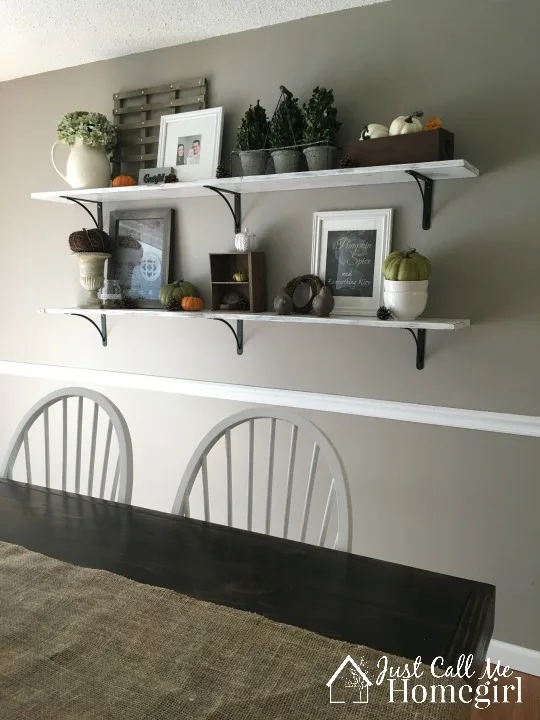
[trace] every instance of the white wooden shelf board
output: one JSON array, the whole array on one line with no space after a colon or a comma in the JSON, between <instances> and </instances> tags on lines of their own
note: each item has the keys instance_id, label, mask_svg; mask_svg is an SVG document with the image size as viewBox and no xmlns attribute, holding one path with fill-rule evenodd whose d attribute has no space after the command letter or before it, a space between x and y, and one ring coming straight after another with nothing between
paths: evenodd
<instances>
[{"instance_id":1,"label":"white wooden shelf board","mask_svg":"<svg viewBox=\"0 0 540 720\"><path fill-rule=\"evenodd\" d=\"M371 327L423 329L430 330L457 330L462 329L470 325L470 319L439 319L423 318L412 321L406 321L390 320L384 321L371 317L344 315L334 315L328 318L321 318L311 315L299 315L281 316L270 313L243 313L204 311L198 312L172 312L155 309L115 309L81 308L49 308L39 309L38 312L48 314L73 314L123 316L121 315L162 317L178 319L209 319L242 320L250 322L266 322L328 324Z\"/></svg>"},{"instance_id":2,"label":"white wooden shelf board","mask_svg":"<svg viewBox=\"0 0 540 720\"><path fill-rule=\"evenodd\" d=\"M76 197L78 199L99 202L132 202L142 200L171 200L187 197L216 195L205 185L213 185L222 189L243 194L276 191L306 190L410 182L415 182L414 178L407 174L405 170L414 170L434 180L443 180L479 177L479 170L463 159L445 161L319 171L242 177L205 180L158 185L150 187L144 186L82 190L67 188L60 191L31 193L31 197L35 199L56 202L70 202L62 196Z\"/></svg>"}]
</instances>

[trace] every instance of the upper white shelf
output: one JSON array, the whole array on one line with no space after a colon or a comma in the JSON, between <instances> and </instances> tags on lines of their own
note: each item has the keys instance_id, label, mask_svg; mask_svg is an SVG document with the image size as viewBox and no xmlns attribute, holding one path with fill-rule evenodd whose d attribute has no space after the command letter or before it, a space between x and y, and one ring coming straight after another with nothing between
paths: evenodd
<instances>
[{"instance_id":1,"label":"upper white shelf","mask_svg":"<svg viewBox=\"0 0 540 720\"><path fill-rule=\"evenodd\" d=\"M48 314L73 314L122 316L120 315L163 317L181 319L213 319L294 323L335 324L339 325L434 330L457 330L462 329L470 325L470 319L436 319L422 318L414 321L382 320L373 317L346 315L333 315L327 318L319 318L313 315L277 315L273 313L223 312L212 311L190 312L172 312L156 309L116 309L82 308L49 308L39 309L38 312Z\"/></svg>"},{"instance_id":2,"label":"upper white shelf","mask_svg":"<svg viewBox=\"0 0 540 720\"><path fill-rule=\"evenodd\" d=\"M221 189L244 194L249 193L318 189L412 182L416 181L405 171L413 170L433 180L443 180L479 177L479 170L465 160L456 160L319 171L216 179L158 185L150 187L142 186L85 190L64 189L60 191L32 193L31 198L53 202L70 202L62 196L76 197L78 199L99 202L135 202L141 200L171 200L187 197L215 195L206 185L215 185Z\"/></svg>"}]
</instances>

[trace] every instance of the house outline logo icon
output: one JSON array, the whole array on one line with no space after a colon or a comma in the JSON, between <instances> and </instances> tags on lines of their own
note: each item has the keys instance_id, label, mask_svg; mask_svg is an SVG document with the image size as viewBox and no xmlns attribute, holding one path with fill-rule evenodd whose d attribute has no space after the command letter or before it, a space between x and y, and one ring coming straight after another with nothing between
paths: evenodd
<instances>
[{"instance_id":1,"label":"house outline logo icon","mask_svg":"<svg viewBox=\"0 0 540 720\"><path fill-rule=\"evenodd\" d=\"M330 703L345 703L346 701L332 698L332 686L343 670L348 665L352 666L349 669L351 677L345 680L345 687L351 688L355 687L358 688L358 699L351 702L358 704L364 704L368 703L369 693L369 689L373 684L365 673L349 654L347 656L337 669L326 685L329 689L330 699Z\"/></svg>"}]
</instances>

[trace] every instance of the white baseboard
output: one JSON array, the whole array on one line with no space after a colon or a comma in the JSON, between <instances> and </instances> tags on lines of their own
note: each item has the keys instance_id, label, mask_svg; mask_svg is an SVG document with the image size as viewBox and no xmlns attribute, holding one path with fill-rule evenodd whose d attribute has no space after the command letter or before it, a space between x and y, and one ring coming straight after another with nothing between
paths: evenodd
<instances>
[{"instance_id":1,"label":"white baseboard","mask_svg":"<svg viewBox=\"0 0 540 720\"><path fill-rule=\"evenodd\" d=\"M501 665L505 665L516 671L540 677L540 651L538 651L496 640L491 640L488 650L488 656L491 662L495 663L500 660Z\"/></svg>"},{"instance_id":2,"label":"white baseboard","mask_svg":"<svg viewBox=\"0 0 540 720\"><path fill-rule=\"evenodd\" d=\"M6 361L0 361L0 375L40 378L58 381L66 385L109 386L249 403L344 414L449 427L534 437L540 437L540 417L418 404L293 390L185 379L132 373Z\"/></svg>"}]
</instances>

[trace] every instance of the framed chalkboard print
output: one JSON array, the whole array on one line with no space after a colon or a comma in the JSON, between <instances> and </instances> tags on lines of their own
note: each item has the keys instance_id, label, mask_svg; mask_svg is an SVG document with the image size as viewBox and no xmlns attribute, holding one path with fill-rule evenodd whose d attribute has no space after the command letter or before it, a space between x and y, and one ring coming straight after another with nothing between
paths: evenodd
<instances>
[{"instance_id":1,"label":"framed chalkboard print","mask_svg":"<svg viewBox=\"0 0 540 720\"><path fill-rule=\"evenodd\" d=\"M382 262L389 253L391 241L392 209L375 210L320 212L314 214L311 272L317 275L331 287L335 301L334 314L374 315L383 302Z\"/></svg>"},{"instance_id":2,"label":"framed chalkboard print","mask_svg":"<svg viewBox=\"0 0 540 720\"><path fill-rule=\"evenodd\" d=\"M138 210L116 210L110 212L110 236L113 242L113 257L109 264L108 276L119 281L124 296L137 301L137 306L147 308L160 307L159 294L161 287L169 282L169 258L171 239L173 210L164 208Z\"/></svg>"}]
</instances>

